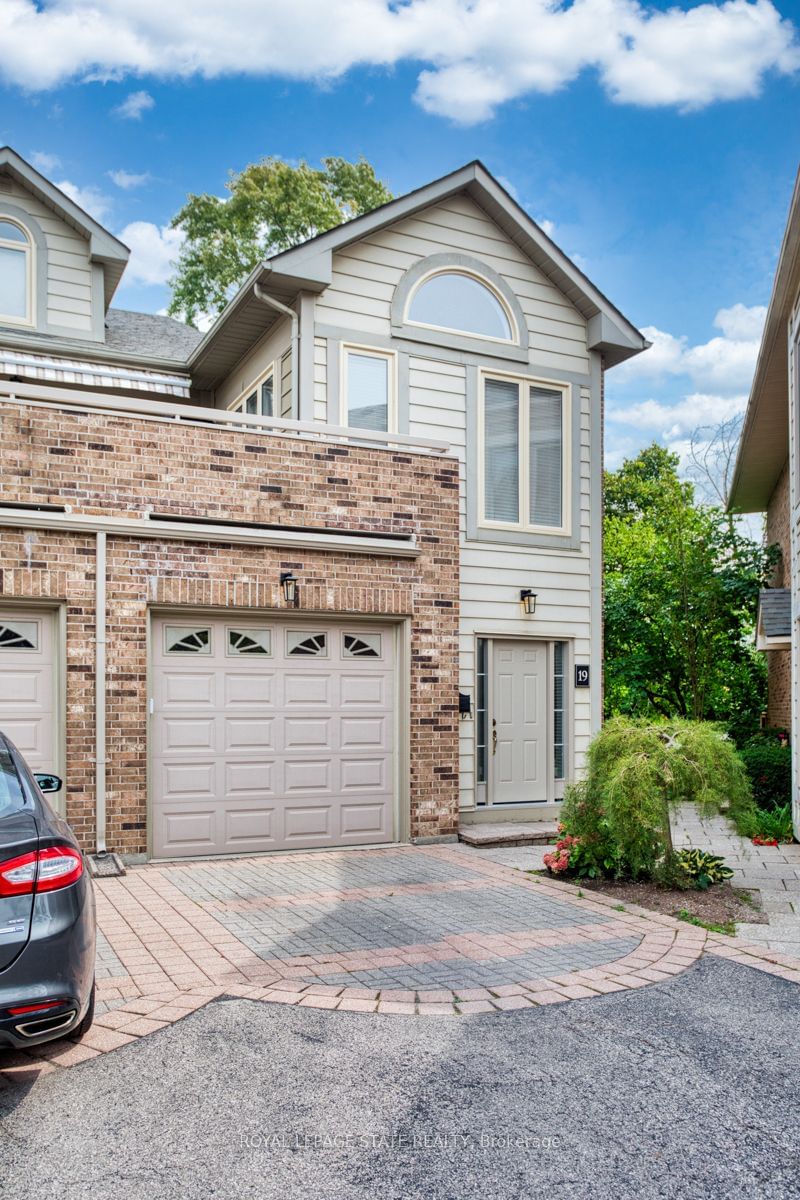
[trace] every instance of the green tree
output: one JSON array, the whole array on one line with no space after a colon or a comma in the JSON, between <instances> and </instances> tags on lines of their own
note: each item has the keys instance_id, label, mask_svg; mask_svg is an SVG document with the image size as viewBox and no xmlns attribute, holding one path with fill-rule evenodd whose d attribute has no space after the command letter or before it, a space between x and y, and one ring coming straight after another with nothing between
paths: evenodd
<instances>
[{"instance_id":1,"label":"green tree","mask_svg":"<svg viewBox=\"0 0 800 1200\"><path fill-rule=\"evenodd\" d=\"M170 225L182 231L185 237L171 282L172 296L168 311L191 323L201 314L218 314L255 266L264 259L383 204L393 196L376 176L373 167L363 158L354 163L338 157L325 158L321 170L301 161L296 167L272 156L231 175L226 187L231 196L224 198L209 194L191 194Z\"/></svg>"},{"instance_id":2,"label":"green tree","mask_svg":"<svg viewBox=\"0 0 800 1200\"><path fill-rule=\"evenodd\" d=\"M724 722L738 741L754 731L765 702L766 668L763 656L755 650L753 636L757 599L775 556L742 533L721 508L696 503L693 485L678 478L678 457L655 444L605 477L605 674L607 715L680 717Z\"/></svg>"}]
</instances>

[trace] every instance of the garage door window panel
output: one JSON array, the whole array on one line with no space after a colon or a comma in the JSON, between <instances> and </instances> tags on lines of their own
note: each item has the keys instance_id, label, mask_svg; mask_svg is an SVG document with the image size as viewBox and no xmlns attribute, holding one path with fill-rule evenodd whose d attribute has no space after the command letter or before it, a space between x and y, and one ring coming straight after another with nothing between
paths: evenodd
<instances>
[{"instance_id":1,"label":"garage door window panel","mask_svg":"<svg viewBox=\"0 0 800 1200\"><path fill-rule=\"evenodd\" d=\"M211 636L211 630L206 627L184 626L166 626L165 631L165 650L167 654L210 654L212 649Z\"/></svg>"},{"instance_id":2,"label":"garage door window panel","mask_svg":"<svg viewBox=\"0 0 800 1200\"><path fill-rule=\"evenodd\" d=\"M272 633L270 628L249 628L245 629L233 628L227 628L226 653L230 657L243 656L272 656Z\"/></svg>"},{"instance_id":3,"label":"garage door window panel","mask_svg":"<svg viewBox=\"0 0 800 1200\"><path fill-rule=\"evenodd\" d=\"M287 631L286 643L287 647L287 655L301 657L328 657L328 647L327 634L323 632L295 631Z\"/></svg>"},{"instance_id":4,"label":"garage door window panel","mask_svg":"<svg viewBox=\"0 0 800 1200\"><path fill-rule=\"evenodd\" d=\"M0 622L0 651L7 649L16 651L23 650L37 651L39 647L39 621L25 621L9 622Z\"/></svg>"},{"instance_id":5,"label":"garage door window panel","mask_svg":"<svg viewBox=\"0 0 800 1200\"><path fill-rule=\"evenodd\" d=\"M368 633L358 634L345 633L343 637L343 658L381 658L381 635Z\"/></svg>"}]
</instances>

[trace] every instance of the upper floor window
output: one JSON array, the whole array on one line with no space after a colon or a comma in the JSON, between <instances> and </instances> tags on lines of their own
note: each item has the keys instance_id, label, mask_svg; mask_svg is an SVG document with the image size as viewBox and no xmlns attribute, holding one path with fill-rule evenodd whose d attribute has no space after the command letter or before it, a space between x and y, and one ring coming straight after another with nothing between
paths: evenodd
<instances>
[{"instance_id":1,"label":"upper floor window","mask_svg":"<svg viewBox=\"0 0 800 1200\"><path fill-rule=\"evenodd\" d=\"M271 417L275 415L275 374L274 365L269 368L267 372L246 389L242 394L231 406L231 411L242 412L252 415Z\"/></svg>"},{"instance_id":2,"label":"upper floor window","mask_svg":"<svg viewBox=\"0 0 800 1200\"><path fill-rule=\"evenodd\" d=\"M566 483L569 471L568 448L568 389L537 383L529 379L485 375L482 379L480 413L481 461L481 524L520 530L545 530L552 533L568 532L569 520Z\"/></svg>"},{"instance_id":3,"label":"upper floor window","mask_svg":"<svg viewBox=\"0 0 800 1200\"><path fill-rule=\"evenodd\" d=\"M406 321L413 324L509 342L518 340L513 319L500 297L484 280L464 270L442 270L424 277L412 291L407 306Z\"/></svg>"},{"instance_id":4,"label":"upper floor window","mask_svg":"<svg viewBox=\"0 0 800 1200\"><path fill-rule=\"evenodd\" d=\"M344 426L387 432L395 430L395 355L390 352L375 351L361 347L343 347L342 357L341 404L341 422Z\"/></svg>"},{"instance_id":5,"label":"upper floor window","mask_svg":"<svg viewBox=\"0 0 800 1200\"><path fill-rule=\"evenodd\" d=\"M32 324L32 287L33 276L32 269L33 243L26 229L15 221L0 215L0 320L23 324Z\"/></svg>"}]
</instances>

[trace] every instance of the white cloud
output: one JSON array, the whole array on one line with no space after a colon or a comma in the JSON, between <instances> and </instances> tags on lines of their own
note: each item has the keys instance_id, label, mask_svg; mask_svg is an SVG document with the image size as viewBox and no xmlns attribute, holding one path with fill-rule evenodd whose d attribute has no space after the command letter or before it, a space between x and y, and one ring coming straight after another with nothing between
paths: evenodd
<instances>
[{"instance_id":1,"label":"white cloud","mask_svg":"<svg viewBox=\"0 0 800 1200\"><path fill-rule=\"evenodd\" d=\"M749 389L757 357L766 310L763 306L748 307L739 303L730 308L720 309L714 319L714 326L722 331L722 335L692 346L686 336L677 336L654 327L644 327L643 332L652 344L650 349L614 370L615 384L623 384L634 381L657 383L670 376L687 376L696 388L712 389L726 395L746 393Z\"/></svg>"},{"instance_id":2,"label":"white cloud","mask_svg":"<svg viewBox=\"0 0 800 1200\"><path fill-rule=\"evenodd\" d=\"M800 70L800 52L794 27L769 0L727 0L663 9L652 0L386 0L348 0L347 13L329 0L272 0L268 6L249 0L171 0L4 0L0 8L0 79L33 90L53 87L68 80L115 80L144 75L163 78L212 77L243 74L271 75L326 82L361 64L388 68L402 62L421 63L415 99L426 110L466 125L491 118L499 105L535 93L553 93L588 70L595 72L606 93L617 103L696 109L717 101L754 97L770 72L790 75ZM133 92L117 112L136 119L154 102L148 92Z\"/></svg>"},{"instance_id":3,"label":"white cloud","mask_svg":"<svg viewBox=\"0 0 800 1200\"><path fill-rule=\"evenodd\" d=\"M46 175L50 174L60 166L61 160L57 155L41 151L32 151L29 155L29 159L33 166Z\"/></svg>"},{"instance_id":4,"label":"white cloud","mask_svg":"<svg viewBox=\"0 0 800 1200\"><path fill-rule=\"evenodd\" d=\"M100 190L92 186L81 187L68 180L60 180L54 185L62 191L80 207L97 221L102 223L107 217L111 207L111 201Z\"/></svg>"},{"instance_id":5,"label":"white cloud","mask_svg":"<svg viewBox=\"0 0 800 1200\"><path fill-rule=\"evenodd\" d=\"M171 275L183 241L183 233L168 226L160 227L153 223L137 220L127 225L119 235L123 243L131 249L131 256L123 278L125 283L138 283L148 285L163 285Z\"/></svg>"},{"instance_id":6,"label":"white cloud","mask_svg":"<svg viewBox=\"0 0 800 1200\"><path fill-rule=\"evenodd\" d=\"M672 405L651 399L622 408L613 408L609 413L609 419L621 421L627 426L658 436L671 443L703 426L715 426L726 420L743 412L747 401L747 395L729 397L705 393L691 393Z\"/></svg>"},{"instance_id":7,"label":"white cloud","mask_svg":"<svg viewBox=\"0 0 800 1200\"><path fill-rule=\"evenodd\" d=\"M139 120L144 112L152 109L155 105L154 99L148 92L141 90L129 94L123 102L112 110L114 114L124 119Z\"/></svg>"},{"instance_id":8,"label":"white cloud","mask_svg":"<svg viewBox=\"0 0 800 1200\"><path fill-rule=\"evenodd\" d=\"M130 190L144 185L151 180L151 176L148 172L142 173L131 173L123 169L111 170L107 172L110 179L120 188L124 190Z\"/></svg>"}]
</instances>

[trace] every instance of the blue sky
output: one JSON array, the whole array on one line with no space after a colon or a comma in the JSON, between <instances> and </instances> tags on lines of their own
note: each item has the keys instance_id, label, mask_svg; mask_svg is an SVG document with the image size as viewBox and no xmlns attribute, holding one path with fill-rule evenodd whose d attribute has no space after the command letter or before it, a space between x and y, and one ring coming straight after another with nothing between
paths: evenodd
<instances>
[{"instance_id":1,"label":"blue sky","mask_svg":"<svg viewBox=\"0 0 800 1200\"><path fill-rule=\"evenodd\" d=\"M268 154L317 162L322 155L366 156L395 193L404 192L473 158L480 157L628 317L649 331L655 346L633 366L609 373L607 454L611 466L655 437L681 450L693 428L742 410L799 156L800 5L784 0L728 0L720 4L638 4L631 0L473 0L409 0L389 5L380 0L269 0L229 0L224 9L209 0L95 0L5 0L0 11L0 136L71 193L134 249L131 265L115 304L157 312L167 303L169 262L178 245L166 226L190 190L222 193L227 173Z\"/></svg>"}]
</instances>

